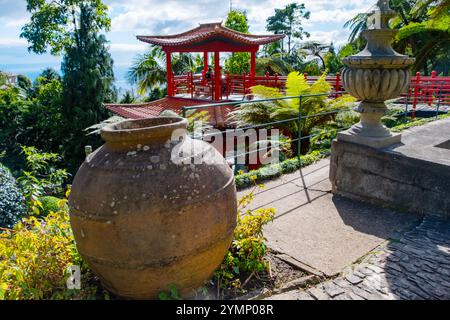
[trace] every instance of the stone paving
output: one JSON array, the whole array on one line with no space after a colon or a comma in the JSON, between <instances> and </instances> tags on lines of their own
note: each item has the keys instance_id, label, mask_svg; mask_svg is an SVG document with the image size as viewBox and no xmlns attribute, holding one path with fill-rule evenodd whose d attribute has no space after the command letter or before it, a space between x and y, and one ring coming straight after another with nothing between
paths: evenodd
<instances>
[{"instance_id":1,"label":"stone paving","mask_svg":"<svg viewBox=\"0 0 450 320\"><path fill-rule=\"evenodd\" d=\"M277 211L274 221L265 227L264 232L268 245L273 252L289 256L291 261L300 267L311 272L329 277L336 276L345 268L391 238L399 238L398 232L408 230L419 223L420 217L383 208L337 196L331 195L331 186L329 180L329 159L323 159L315 164L302 169L303 179L299 171L266 183L266 188L257 192L254 200L248 208L253 209L267 207L273 208ZM245 195L248 190L240 191L240 196Z\"/></svg>"},{"instance_id":2,"label":"stone paving","mask_svg":"<svg viewBox=\"0 0 450 320\"><path fill-rule=\"evenodd\" d=\"M404 234L400 240L389 241L370 253L359 263L347 268L339 277L329 280L309 289L292 291L270 297L271 300L375 300L383 299L398 300L450 299L450 219L434 216L425 216L420 224Z\"/></svg>"}]
</instances>

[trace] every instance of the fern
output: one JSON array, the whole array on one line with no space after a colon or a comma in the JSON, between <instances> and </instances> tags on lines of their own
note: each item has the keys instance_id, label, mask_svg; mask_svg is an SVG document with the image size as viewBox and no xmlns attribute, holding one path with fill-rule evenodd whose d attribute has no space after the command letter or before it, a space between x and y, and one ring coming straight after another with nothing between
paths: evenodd
<instances>
[{"instance_id":1,"label":"fern","mask_svg":"<svg viewBox=\"0 0 450 320\"><path fill-rule=\"evenodd\" d=\"M326 72L314 83L310 85L303 74L296 72L292 72L287 76L286 89L286 96L280 93L279 89L261 86L252 87L252 93L259 99L269 99L287 97L302 97L301 111L299 98L243 104L230 114L239 126L260 125L274 122L287 121L276 126L281 129L287 129L295 137L301 129L302 136L309 136L314 127L325 123L335 118L335 114L330 112L342 108L349 108L355 103L356 99L347 95L334 99L329 100L328 95L331 90L331 86L326 80ZM299 123L297 120L300 111L303 118L301 122L301 128L299 128Z\"/></svg>"}]
</instances>

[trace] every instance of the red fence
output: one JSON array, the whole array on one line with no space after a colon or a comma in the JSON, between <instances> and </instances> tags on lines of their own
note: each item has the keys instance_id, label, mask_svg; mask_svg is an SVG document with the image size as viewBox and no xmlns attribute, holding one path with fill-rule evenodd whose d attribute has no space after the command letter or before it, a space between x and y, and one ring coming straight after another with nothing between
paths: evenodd
<instances>
[{"instance_id":1,"label":"red fence","mask_svg":"<svg viewBox=\"0 0 450 320\"><path fill-rule=\"evenodd\" d=\"M403 93L400 102L413 106L412 107L414 111L418 105L450 105L450 77L439 77L434 70L430 76L423 76L419 73L412 77L408 92ZM287 76L269 75L252 77L248 74L244 73L241 75L226 75L222 76L222 99L228 99L232 96L249 94L251 86L260 85L279 88L282 92L285 88ZM186 94L192 97L197 96L211 96L214 91L214 75L212 74L208 80L204 75L196 75L189 72L187 75L175 76L172 77L176 94ZM332 87L333 92L337 92L344 91L342 83L341 75L339 74L327 76L326 79ZM315 82L319 77L305 75L309 83Z\"/></svg>"},{"instance_id":2,"label":"red fence","mask_svg":"<svg viewBox=\"0 0 450 320\"><path fill-rule=\"evenodd\" d=\"M423 76L418 72L415 77L412 77L408 92L403 94L402 97L401 102L412 106L413 116L416 110L419 105L432 106L450 105L450 77L443 77L437 76L437 74L434 70L430 76Z\"/></svg>"}]
</instances>

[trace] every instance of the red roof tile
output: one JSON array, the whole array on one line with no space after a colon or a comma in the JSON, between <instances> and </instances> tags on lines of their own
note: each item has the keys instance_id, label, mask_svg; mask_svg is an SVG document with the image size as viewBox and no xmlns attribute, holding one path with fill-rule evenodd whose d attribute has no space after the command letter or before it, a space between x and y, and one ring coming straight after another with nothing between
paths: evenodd
<instances>
[{"instance_id":1,"label":"red roof tile","mask_svg":"<svg viewBox=\"0 0 450 320\"><path fill-rule=\"evenodd\" d=\"M137 36L138 39L144 42L160 46L166 46L173 47L191 45L201 43L207 40L211 41L216 40L222 41L226 40L230 40L233 42L244 45L262 45L274 42L283 39L286 35L254 35L241 33L223 26L222 23L211 23L207 24L202 24L198 27L183 33L174 35L160 36Z\"/></svg>"},{"instance_id":2,"label":"red roof tile","mask_svg":"<svg viewBox=\"0 0 450 320\"><path fill-rule=\"evenodd\" d=\"M210 101L180 98L167 97L162 99L146 103L136 104L105 104L105 107L112 112L127 119L134 119L153 118L159 116L162 111L169 110L176 112L177 114L181 114L183 107L209 104ZM211 125L219 125L223 122L227 123L227 117L232 108L229 106L225 106L221 107L213 107L205 109L199 109L199 111L206 110L209 112Z\"/></svg>"}]
</instances>

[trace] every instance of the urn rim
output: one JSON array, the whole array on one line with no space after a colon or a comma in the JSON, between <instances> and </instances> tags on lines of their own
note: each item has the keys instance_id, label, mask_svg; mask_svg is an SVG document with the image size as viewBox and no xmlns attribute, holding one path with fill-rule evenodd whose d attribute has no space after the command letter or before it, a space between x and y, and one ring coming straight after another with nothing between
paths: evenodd
<instances>
[{"instance_id":1,"label":"urn rim","mask_svg":"<svg viewBox=\"0 0 450 320\"><path fill-rule=\"evenodd\" d=\"M133 120L127 120L107 125L101 129L101 136L104 141L113 143L118 142L129 142L143 140L154 140L169 139L174 131L178 129L185 130L187 129L188 123L187 119L178 117L158 117L156 118L149 118Z\"/></svg>"}]
</instances>

